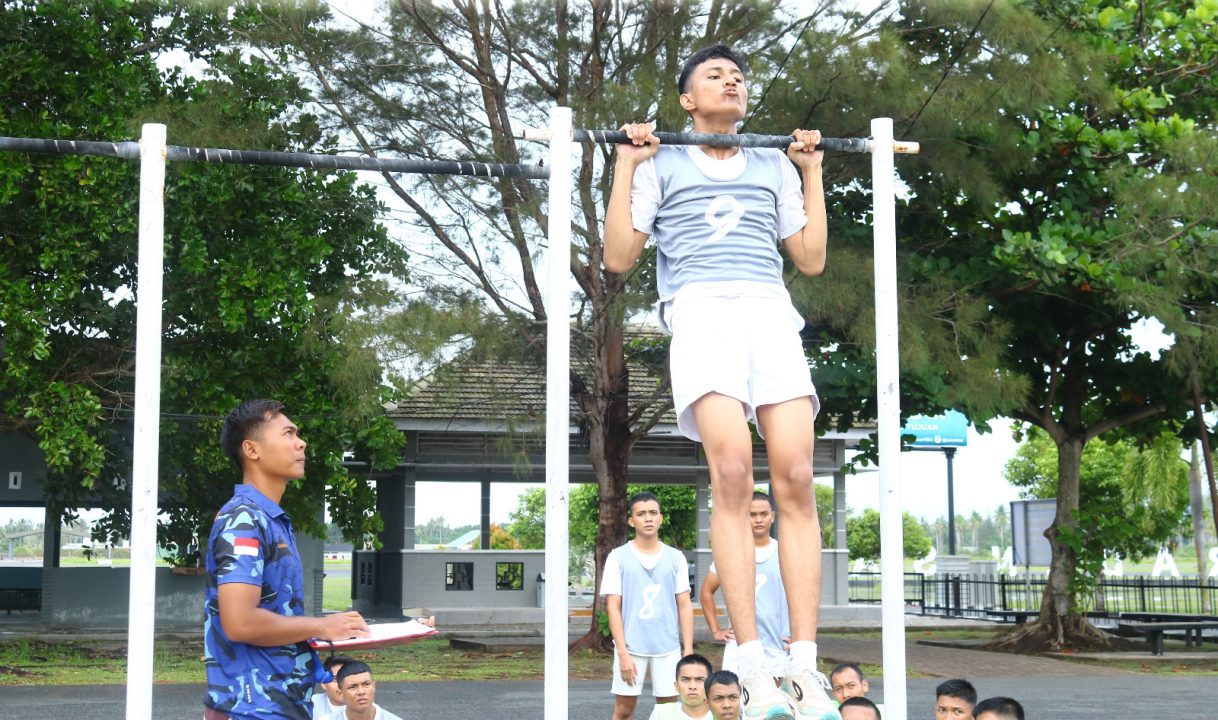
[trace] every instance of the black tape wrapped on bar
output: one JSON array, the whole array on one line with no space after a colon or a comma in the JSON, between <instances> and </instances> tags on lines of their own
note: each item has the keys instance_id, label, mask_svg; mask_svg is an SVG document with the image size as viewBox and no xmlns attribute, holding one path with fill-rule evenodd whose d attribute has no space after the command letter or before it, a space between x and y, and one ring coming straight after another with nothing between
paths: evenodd
<instances>
[{"instance_id":1,"label":"black tape wrapped on bar","mask_svg":"<svg viewBox=\"0 0 1218 720\"><path fill-rule=\"evenodd\" d=\"M88 155L129 159L139 159L139 144L131 141L110 142L5 137L0 137L0 151L61 155Z\"/></svg>"},{"instance_id":2,"label":"black tape wrapped on bar","mask_svg":"<svg viewBox=\"0 0 1218 720\"><path fill-rule=\"evenodd\" d=\"M170 145L166 147L167 161L181 161L310 168L321 170L355 170L460 175L483 177L508 177L532 179L544 179L549 177L548 167L511 164L425 160L402 158L377 158L358 156L186 147ZM87 155L136 160L140 154L139 143L131 141L109 142L0 137L0 151L63 155Z\"/></svg>"},{"instance_id":3,"label":"black tape wrapped on bar","mask_svg":"<svg viewBox=\"0 0 1218 720\"><path fill-rule=\"evenodd\" d=\"M550 175L547 167L462 161L442 161L414 159L298 153L167 146L168 160L295 167L332 170L358 170L414 173L543 179Z\"/></svg>"}]
</instances>

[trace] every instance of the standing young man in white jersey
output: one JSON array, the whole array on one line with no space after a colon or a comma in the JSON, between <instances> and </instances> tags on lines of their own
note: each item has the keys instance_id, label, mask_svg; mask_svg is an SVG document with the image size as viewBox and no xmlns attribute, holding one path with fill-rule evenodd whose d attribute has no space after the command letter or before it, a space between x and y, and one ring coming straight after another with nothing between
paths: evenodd
<instances>
[{"instance_id":1,"label":"standing young man in white jersey","mask_svg":"<svg viewBox=\"0 0 1218 720\"><path fill-rule=\"evenodd\" d=\"M754 546L756 570L755 581L755 605L757 628L765 655L766 666L771 676L777 679L786 677L788 661L787 647L790 641L789 611L781 575L777 551L779 545L770 535L775 516L772 497L766 493L755 490L750 506L749 517ZM732 629L719 627L714 596L720 585L714 562L703 582L700 594L700 604L710 632L716 640L726 642L721 669L735 672L738 668L737 655L738 647Z\"/></svg>"},{"instance_id":2,"label":"standing young man in white jersey","mask_svg":"<svg viewBox=\"0 0 1218 720\"><path fill-rule=\"evenodd\" d=\"M670 358L674 403L682 433L703 445L708 461L715 503L711 529L714 558L738 649L744 717L750 720L792 718L792 703L801 719L838 720L839 714L826 692L827 681L816 670L816 629L819 607L821 541L813 489L813 423L818 403L798 333L803 323L786 293L779 242L802 273L815 276L823 271L827 236L818 131L796 130L785 157L778 151L729 147L661 147L649 124L626 125L631 144L619 145L604 231L604 265L611 272L626 272L635 264L649 236L655 235L661 319L673 333ZM766 444L773 494L782 515L779 555L789 605L792 642L787 695L777 689L767 671L755 613L755 559L748 515L753 487L750 419L755 419ZM719 44L698 52L685 63L679 80L680 102L699 133L735 133L748 108L742 58Z\"/></svg>"},{"instance_id":3,"label":"standing young man in white jersey","mask_svg":"<svg viewBox=\"0 0 1218 720\"><path fill-rule=\"evenodd\" d=\"M677 702L676 667L681 657L693 653L693 619L687 561L680 552L660 541L658 535L663 518L658 498L650 492L639 492L628 500L628 525L635 531L635 538L610 552L604 566L600 594L605 596L610 627L615 647L611 693L615 696L614 720L631 720L645 679L650 667L652 688L657 704Z\"/></svg>"}]
</instances>

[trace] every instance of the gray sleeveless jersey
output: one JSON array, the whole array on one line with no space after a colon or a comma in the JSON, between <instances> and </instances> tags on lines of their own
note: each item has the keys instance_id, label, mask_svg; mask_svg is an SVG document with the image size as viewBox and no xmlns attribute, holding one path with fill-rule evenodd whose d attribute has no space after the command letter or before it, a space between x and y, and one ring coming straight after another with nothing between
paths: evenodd
<instances>
[{"instance_id":1,"label":"gray sleeveless jersey","mask_svg":"<svg viewBox=\"0 0 1218 720\"><path fill-rule=\"evenodd\" d=\"M678 550L662 544L661 558L654 569L648 571L628 543L614 549L622 575L622 612L627 648L631 654L647 656L665 655L680 649L679 625L675 595L679 573L687 573L686 561Z\"/></svg>"},{"instance_id":2,"label":"gray sleeveless jersey","mask_svg":"<svg viewBox=\"0 0 1218 720\"><path fill-rule=\"evenodd\" d=\"M756 565L756 584L755 603L758 635L763 647L782 650L785 638L790 636L789 612L784 586L781 577L778 553L776 548L767 560Z\"/></svg>"},{"instance_id":3,"label":"gray sleeveless jersey","mask_svg":"<svg viewBox=\"0 0 1218 720\"><path fill-rule=\"evenodd\" d=\"M714 180L702 172L683 148L661 146L654 159L661 200L655 217L654 238L658 248L657 279L660 301L672 300L680 288L690 283L740 280L782 284L782 261L778 251L778 203L783 181L781 163L790 162L778 150L744 148L746 167L739 177L729 180Z\"/></svg>"}]
</instances>

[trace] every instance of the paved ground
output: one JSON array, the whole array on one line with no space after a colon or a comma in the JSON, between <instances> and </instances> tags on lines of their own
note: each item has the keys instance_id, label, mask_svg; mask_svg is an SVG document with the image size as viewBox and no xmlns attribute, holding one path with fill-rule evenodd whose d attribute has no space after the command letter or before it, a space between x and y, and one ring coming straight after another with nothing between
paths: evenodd
<instances>
[{"instance_id":1,"label":"paved ground","mask_svg":"<svg viewBox=\"0 0 1218 720\"><path fill-rule=\"evenodd\" d=\"M1149 718L1213 718L1218 682L1211 676L1131 676L1121 677L989 677L976 679L979 692L984 696L1002 694L1016 697L1025 705L1029 718L1042 719L1069 717L1073 720L1145 720ZM543 720L542 682L489 681L483 682L384 683L379 687L378 702L407 720L465 720L485 718L520 720ZM97 687L0 687L0 720L113 720L123 717L124 691L122 686ZM200 720L203 686L161 685L154 689L154 719L159 720ZM573 720L608 720L612 706L606 681L574 681L570 687L568 716ZM935 679L908 680L907 693L910 720L931 720ZM635 717L644 720L650 711L651 702L641 701ZM883 701L883 682L872 683L872 698Z\"/></svg>"},{"instance_id":2,"label":"paved ground","mask_svg":"<svg viewBox=\"0 0 1218 720\"><path fill-rule=\"evenodd\" d=\"M1056 718L1120 720L1144 720L1148 717L1214 718L1218 697L1218 679L1213 676L1147 675L1049 658L1020 656L969 649L921 645L916 642L917 631L929 627L978 626L976 622L906 617L909 634L906 650L908 671L919 676L906 681L909 720L930 720L934 687L945 677L965 677L973 680L982 696L1011 695L1025 704L1030 718ZM380 704L409 720L466 720L484 715L515 720L543 719L543 684L539 681L488 681L484 682L383 683L379 690ZM123 717L126 688L119 686L0 687L0 720L112 720ZM158 720L199 720L203 685L159 685L154 688L154 717ZM574 720L609 718L611 704L607 681L574 681L570 684L568 714ZM822 636L819 655L828 660L882 664L882 646L876 638ZM883 702L883 680L872 682L872 698ZM645 719L652 703L644 698L635 717ZM1151 662L1149 653L1128 653L1126 657ZM40 628L28 627L19 635L38 636ZM1169 651L1167 663L1188 657ZM11 626L0 630L0 637L13 635Z\"/></svg>"}]
</instances>

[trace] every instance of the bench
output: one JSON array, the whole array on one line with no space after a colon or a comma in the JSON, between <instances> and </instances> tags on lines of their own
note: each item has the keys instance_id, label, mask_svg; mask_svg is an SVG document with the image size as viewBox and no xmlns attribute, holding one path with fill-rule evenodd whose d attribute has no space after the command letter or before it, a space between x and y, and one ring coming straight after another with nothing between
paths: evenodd
<instances>
[{"instance_id":1,"label":"bench","mask_svg":"<svg viewBox=\"0 0 1218 720\"><path fill-rule=\"evenodd\" d=\"M1164 655L1164 634L1173 631L1183 631L1186 648L1194 643L1199 647L1202 640L1202 631L1209 629L1218 629L1218 621L1214 620L1192 621L1143 622L1135 621L1123 621L1118 623L1118 630L1146 635L1153 655Z\"/></svg>"},{"instance_id":2,"label":"bench","mask_svg":"<svg viewBox=\"0 0 1218 720\"><path fill-rule=\"evenodd\" d=\"M1116 621L1121 622L1133 621L1138 622L1181 622L1204 621L1218 621L1218 616L1189 613L1158 612L1123 611L1116 614Z\"/></svg>"},{"instance_id":3,"label":"bench","mask_svg":"<svg viewBox=\"0 0 1218 720\"><path fill-rule=\"evenodd\" d=\"M985 610L985 614L990 617L995 617L1004 622L1013 621L1017 625L1025 624L1029 618L1038 618L1039 614L1039 610Z\"/></svg>"}]
</instances>

